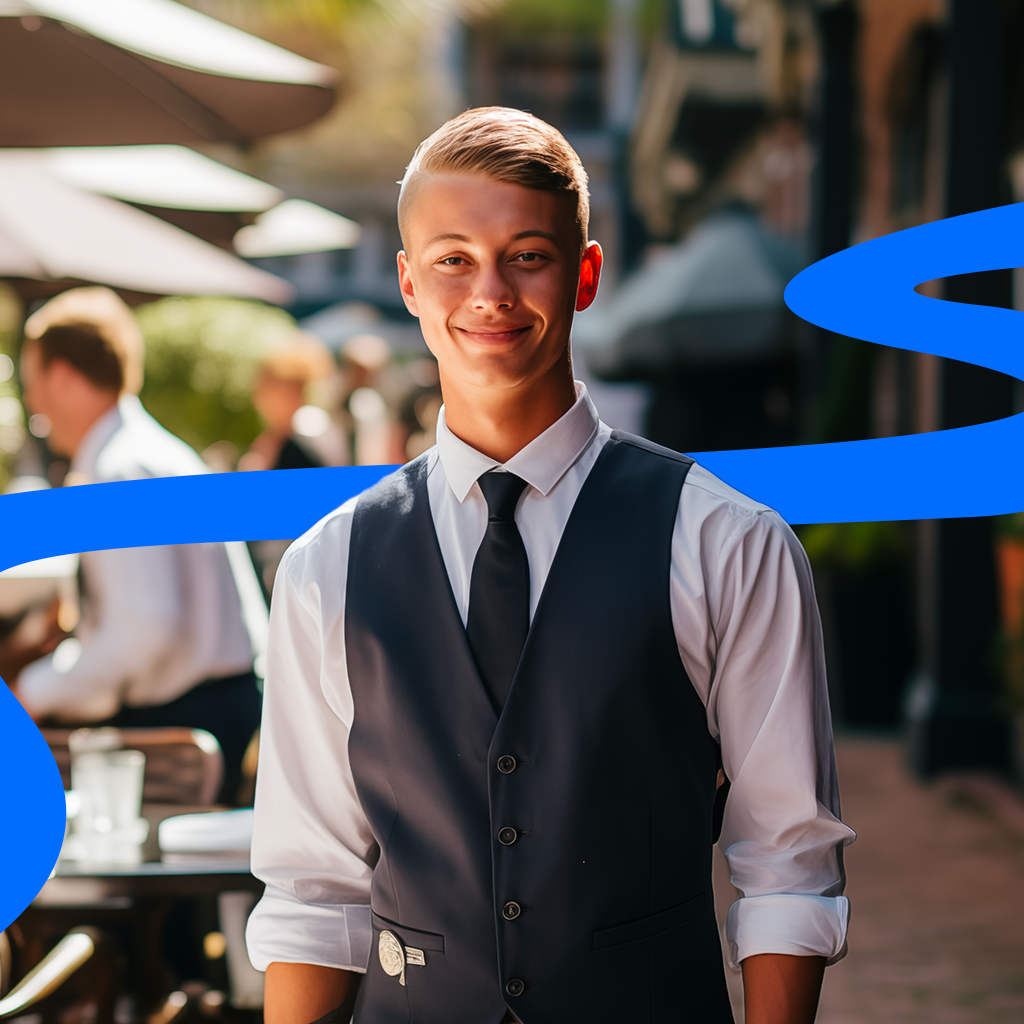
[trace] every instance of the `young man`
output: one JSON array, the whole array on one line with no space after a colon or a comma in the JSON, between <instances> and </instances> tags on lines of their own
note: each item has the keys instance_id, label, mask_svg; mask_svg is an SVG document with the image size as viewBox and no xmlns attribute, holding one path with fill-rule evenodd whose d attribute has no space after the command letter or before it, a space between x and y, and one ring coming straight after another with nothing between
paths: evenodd
<instances>
[{"instance_id":1,"label":"young man","mask_svg":"<svg viewBox=\"0 0 1024 1024\"><path fill-rule=\"evenodd\" d=\"M403 182L398 214L405 249L398 257L402 294L438 361L444 398L436 447L316 525L285 555L274 592L252 864L268 887L247 929L251 960L266 973L267 1024L307 1024L341 1006L332 1019L381 1024L730 1021L711 888L713 817L719 762L732 783L720 838L742 898L729 913L730 958L743 964L749 1024L803 1024L813 1019L824 964L844 951L846 923L841 848L853 838L839 812L819 624L806 557L780 517L728 487L687 458L606 428L570 367L572 313L593 302L601 269L601 248L587 241L588 193L580 160L555 129L517 110L470 110L442 127L417 150Z\"/></svg>"},{"instance_id":2,"label":"young man","mask_svg":"<svg viewBox=\"0 0 1024 1024\"><path fill-rule=\"evenodd\" d=\"M80 653L71 666L46 658L24 667L12 688L33 718L78 724L109 724L123 726L187 726L211 731L221 745L225 768L220 800L233 803L240 785L242 757L259 722L260 696L253 670L253 648L245 619L257 630L266 610L244 546L230 556L224 544L206 544L84 552L81 556L82 621L79 627ZM144 409L135 394L142 384L143 338L129 309L107 288L72 290L56 298L27 321L21 368L26 407L50 420L49 447L70 460L69 484L204 473L206 466L188 445L162 428Z\"/></svg>"}]
</instances>

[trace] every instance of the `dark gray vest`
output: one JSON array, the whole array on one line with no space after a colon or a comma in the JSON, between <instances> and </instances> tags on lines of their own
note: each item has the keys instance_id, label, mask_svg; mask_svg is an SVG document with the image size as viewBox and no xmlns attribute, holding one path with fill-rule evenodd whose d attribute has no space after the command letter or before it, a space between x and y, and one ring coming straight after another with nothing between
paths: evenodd
<instances>
[{"instance_id":1,"label":"dark gray vest","mask_svg":"<svg viewBox=\"0 0 1024 1024\"><path fill-rule=\"evenodd\" d=\"M356 1024L498 1024L508 1006L524 1024L731 1023L711 888L712 814L718 761L704 710L680 663L669 608L670 544L681 488L692 460L616 431L602 451L573 508L544 588L506 705L497 717L475 667L439 549L428 503L425 459L418 459L362 495L355 510L347 582L345 636L355 711L349 749L357 790L381 852L372 880L374 943L355 1015ZM383 929L412 950L402 976L385 974L377 946Z\"/></svg>"}]
</instances>

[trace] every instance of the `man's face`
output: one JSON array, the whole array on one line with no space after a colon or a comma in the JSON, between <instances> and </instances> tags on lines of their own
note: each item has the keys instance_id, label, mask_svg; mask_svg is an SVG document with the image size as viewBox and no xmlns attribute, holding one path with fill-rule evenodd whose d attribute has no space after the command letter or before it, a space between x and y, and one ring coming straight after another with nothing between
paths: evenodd
<instances>
[{"instance_id":1,"label":"man's face","mask_svg":"<svg viewBox=\"0 0 1024 1024\"><path fill-rule=\"evenodd\" d=\"M515 387L545 376L558 362L566 362L573 311L587 307L595 295L601 260L600 248L592 242L581 261L573 205L568 196L535 190L474 175L426 175L419 180L403 225L406 249L399 254L399 274L406 305L418 317L426 343L437 359L443 380L476 387Z\"/></svg>"},{"instance_id":2,"label":"man's face","mask_svg":"<svg viewBox=\"0 0 1024 1024\"><path fill-rule=\"evenodd\" d=\"M20 360L20 372L24 403L30 414L42 414L52 421L54 402L51 374L52 367L44 367L37 344L30 341L25 343Z\"/></svg>"},{"instance_id":3,"label":"man's face","mask_svg":"<svg viewBox=\"0 0 1024 1024\"><path fill-rule=\"evenodd\" d=\"M50 433L47 439L48 447L56 454L70 457L74 452L74 439L68 420L68 387L75 382L68 380L73 372L63 360L53 359L48 366L44 364L37 344L29 340L23 348L20 360L20 371L24 403L30 414L41 414L50 421Z\"/></svg>"},{"instance_id":4,"label":"man's face","mask_svg":"<svg viewBox=\"0 0 1024 1024\"><path fill-rule=\"evenodd\" d=\"M254 407L271 434L284 439L290 435L292 419L295 413L304 403L304 385L300 382L283 379L267 371L263 371L258 377L253 389L252 396Z\"/></svg>"}]
</instances>

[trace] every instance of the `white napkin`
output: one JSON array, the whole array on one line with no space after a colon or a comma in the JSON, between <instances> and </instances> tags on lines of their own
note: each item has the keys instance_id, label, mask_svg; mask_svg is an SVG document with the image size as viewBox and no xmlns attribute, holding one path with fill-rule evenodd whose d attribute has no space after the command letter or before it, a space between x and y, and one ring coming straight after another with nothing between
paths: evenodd
<instances>
[{"instance_id":1,"label":"white napkin","mask_svg":"<svg viewBox=\"0 0 1024 1024\"><path fill-rule=\"evenodd\" d=\"M212 853L241 851L247 854L251 844L253 823L253 808L244 808L235 810L187 814L170 817L160 823L158 831L159 846L163 853Z\"/></svg>"}]
</instances>

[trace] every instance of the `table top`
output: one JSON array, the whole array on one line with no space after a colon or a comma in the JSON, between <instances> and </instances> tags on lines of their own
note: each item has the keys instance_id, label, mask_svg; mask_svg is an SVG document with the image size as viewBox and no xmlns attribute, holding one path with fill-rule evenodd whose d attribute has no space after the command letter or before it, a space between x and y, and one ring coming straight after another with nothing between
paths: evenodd
<instances>
[{"instance_id":1,"label":"table top","mask_svg":"<svg viewBox=\"0 0 1024 1024\"><path fill-rule=\"evenodd\" d=\"M58 862L54 876L47 881L33 902L32 907L90 907L116 909L128 908L139 900L191 897L210 897L226 891L245 891L261 893L265 884L251 874L248 862L221 858L197 858L188 862L145 862L138 864L104 864L92 862Z\"/></svg>"},{"instance_id":2,"label":"table top","mask_svg":"<svg viewBox=\"0 0 1024 1024\"><path fill-rule=\"evenodd\" d=\"M250 875L249 859L240 859L196 856L188 859L139 863L135 864L61 860L56 865L54 878L129 878L154 878L178 876L231 875Z\"/></svg>"},{"instance_id":3,"label":"table top","mask_svg":"<svg viewBox=\"0 0 1024 1024\"><path fill-rule=\"evenodd\" d=\"M232 854L161 855L155 841L159 822L173 814L190 813L201 809L169 805L144 805L143 814L150 823L150 836L142 850L142 863L111 863L60 859L53 873L33 902L32 907L127 907L135 900L142 899L213 896L222 891L243 891L262 892L264 884L251 874L248 858Z\"/></svg>"}]
</instances>

